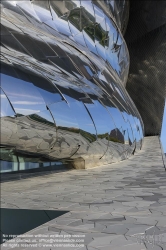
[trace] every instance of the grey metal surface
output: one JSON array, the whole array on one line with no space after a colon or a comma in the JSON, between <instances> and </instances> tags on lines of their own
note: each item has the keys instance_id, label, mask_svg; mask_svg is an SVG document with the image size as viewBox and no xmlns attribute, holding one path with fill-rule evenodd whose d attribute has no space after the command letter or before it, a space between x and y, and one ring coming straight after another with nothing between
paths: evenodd
<instances>
[{"instance_id":1,"label":"grey metal surface","mask_svg":"<svg viewBox=\"0 0 166 250\"><path fill-rule=\"evenodd\" d=\"M14 157L13 162L24 162L22 155L26 155L30 158L38 158L41 163L43 157L50 161L61 160L74 162L73 166L77 168L78 158L84 168L115 162L127 158L133 153L141 148L144 131L142 120L134 104L125 89L129 66L129 57L128 50L121 31L124 32L124 25L127 21L129 7L126 1L61 1L11 1L3 0L1 4L1 25L2 29L1 44L1 52L2 56L1 69L2 108L1 127L2 138L1 143L2 151L0 159L11 162L11 150ZM14 166L6 170L2 167L1 172L10 171L16 171Z\"/></svg>"}]
</instances>

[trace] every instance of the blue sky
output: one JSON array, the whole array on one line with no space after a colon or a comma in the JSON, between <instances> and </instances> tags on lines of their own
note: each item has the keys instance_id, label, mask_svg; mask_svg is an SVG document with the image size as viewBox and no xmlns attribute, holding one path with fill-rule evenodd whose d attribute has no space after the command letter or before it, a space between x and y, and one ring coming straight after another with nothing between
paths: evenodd
<instances>
[{"instance_id":1,"label":"blue sky","mask_svg":"<svg viewBox=\"0 0 166 250\"><path fill-rule=\"evenodd\" d=\"M161 134L161 140L163 147L164 153L166 153L166 103L165 101L165 106L163 120Z\"/></svg>"}]
</instances>

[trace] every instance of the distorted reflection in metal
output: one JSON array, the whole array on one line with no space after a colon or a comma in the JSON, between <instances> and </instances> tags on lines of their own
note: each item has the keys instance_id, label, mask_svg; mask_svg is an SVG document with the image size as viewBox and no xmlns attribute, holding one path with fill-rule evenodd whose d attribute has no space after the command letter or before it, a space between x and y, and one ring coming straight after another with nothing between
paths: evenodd
<instances>
[{"instance_id":1,"label":"distorted reflection in metal","mask_svg":"<svg viewBox=\"0 0 166 250\"><path fill-rule=\"evenodd\" d=\"M77 0L59 1L6 1L1 1L1 28L2 32L1 47L1 103L1 160L15 164L11 166L6 171L18 171L18 164L20 169L24 169L24 162L39 162L61 160L68 162L74 162L73 167L80 168L80 162L86 168L114 162L128 158L133 153L141 148L144 131L142 120L135 106L125 89L129 66L129 55L123 35L128 17L128 1L113 0L105 1L82 1Z\"/></svg>"}]
</instances>

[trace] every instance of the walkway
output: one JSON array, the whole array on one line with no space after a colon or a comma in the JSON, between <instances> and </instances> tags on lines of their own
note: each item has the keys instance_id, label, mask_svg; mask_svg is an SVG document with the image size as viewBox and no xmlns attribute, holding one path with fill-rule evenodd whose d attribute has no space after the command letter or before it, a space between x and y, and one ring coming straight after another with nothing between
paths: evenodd
<instances>
[{"instance_id":1,"label":"walkway","mask_svg":"<svg viewBox=\"0 0 166 250\"><path fill-rule=\"evenodd\" d=\"M158 136L145 138L143 148L141 151L127 160L107 166L84 170L77 170L26 179L18 181L6 182L1 185L1 195L2 201L1 206L5 208L15 208L53 210L65 210L69 212L29 232L36 240L35 235L56 235L54 234L65 236L69 234L72 239L79 235L78 239L84 239L84 247L67 247L55 246L42 248L42 243L36 247L17 247L12 249L38 249L74 250L78 249L87 250L139 250L150 249L157 250L166 249L166 172L164 168ZM2 249L11 249L11 248L2 247ZM39 241L39 236L36 241Z\"/></svg>"}]
</instances>

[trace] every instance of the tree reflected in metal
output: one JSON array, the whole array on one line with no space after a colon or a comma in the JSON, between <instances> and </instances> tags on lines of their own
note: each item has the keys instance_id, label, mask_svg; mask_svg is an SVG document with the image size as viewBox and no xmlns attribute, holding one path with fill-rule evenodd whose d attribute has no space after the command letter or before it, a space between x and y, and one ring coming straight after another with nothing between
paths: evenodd
<instances>
[{"instance_id":1,"label":"tree reflected in metal","mask_svg":"<svg viewBox=\"0 0 166 250\"><path fill-rule=\"evenodd\" d=\"M129 66L129 56L127 47L122 35L128 18L128 3L124 1L82 1L77 0L59 1L1 1L1 28L2 32L1 47L2 60L1 75L1 131L2 135L1 142L1 160L14 163L7 171L19 170L14 162L19 162L20 167L23 161L36 162L62 160L70 163L76 168L86 168L119 161L127 158L133 153L141 148L144 133L142 120L135 106L125 89ZM1 167L1 172L6 172L5 168Z\"/></svg>"}]
</instances>

